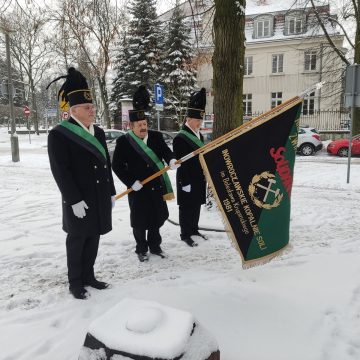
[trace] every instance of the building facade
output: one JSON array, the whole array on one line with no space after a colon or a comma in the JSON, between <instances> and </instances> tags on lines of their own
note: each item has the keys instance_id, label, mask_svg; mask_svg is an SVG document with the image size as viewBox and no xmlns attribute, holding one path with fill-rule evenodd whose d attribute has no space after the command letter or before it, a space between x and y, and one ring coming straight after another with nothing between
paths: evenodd
<instances>
[{"instance_id":1,"label":"building facade","mask_svg":"<svg viewBox=\"0 0 360 360\"><path fill-rule=\"evenodd\" d=\"M246 44L243 91L244 117L249 118L257 114L268 110L293 96L298 95L318 82L325 82L323 87L315 90L305 99L303 107L303 116L312 115L318 110L329 109L340 110L341 104L343 83L344 65L329 44L309 2L289 0L280 1L272 0L248 0L246 10L246 23L245 28ZM194 45L198 50L197 60L198 68L197 80L199 87L206 87L208 95L206 113L213 114L213 90L212 86L213 72L211 61L213 46L211 35L214 10L211 0L193 0L191 7L188 1L182 4L185 13L189 20L189 26L193 26ZM317 10L325 22L326 29L335 45L342 49L344 38L338 31L337 24L331 19L336 19L336 15L331 13L330 5L318 5ZM171 11L166 13L168 17Z\"/></svg>"}]
</instances>

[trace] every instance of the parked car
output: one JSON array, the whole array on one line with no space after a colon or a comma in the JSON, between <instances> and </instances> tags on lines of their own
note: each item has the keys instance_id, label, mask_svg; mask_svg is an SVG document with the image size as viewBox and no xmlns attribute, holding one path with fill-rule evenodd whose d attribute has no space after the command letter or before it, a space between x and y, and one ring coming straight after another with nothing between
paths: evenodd
<instances>
[{"instance_id":1,"label":"parked car","mask_svg":"<svg viewBox=\"0 0 360 360\"><path fill-rule=\"evenodd\" d=\"M116 145L116 141L119 137L124 135L126 132L121 130L113 129L104 129L107 146L111 161L112 161L113 155Z\"/></svg>"},{"instance_id":2,"label":"parked car","mask_svg":"<svg viewBox=\"0 0 360 360\"><path fill-rule=\"evenodd\" d=\"M176 132L164 131L160 131L162 134L165 141L167 145L172 145L174 137L176 136Z\"/></svg>"},{"instance_id":3,"label":"parked car","mask_svg":"<svg viewBox=\"0 0 360 360\"><path fill-rule=\"evenodd\" d=\"M213 134L212 130L211 132L205 132L201 131L202 134L204 139L204 144L206 144L212 141Z\"/></svg>"},{"instance_id":4,"label":"parked car","mask_svg":"<svg viewBox=\"0 0 360 360\"><path fill-rule=\"evenodd\" d=\"M104 129L106 141L108 144L108 142L112 142L116 143L116 139L125 134L126 134L126 132L121 130L113 129Z\"/></svg>"},{"instance_id":5,"label":"parked car","mask_svg":"<svg viewBox=\"0 0 360 360\"><path fill-rule=\"evenodd\" d=\"M116 144L116 140L112 140L114 141L107 142L107 146L111 162L112 162L113 156L115 150Z\"/></svg>"},{"instance_id":6,"label":"parked car","mask_svg":"<svg viewBox=\"0 0 360 360\"><path fill-rule=\"evenodd\" d=\"M327 151L328 153L333 155L337 155L341 157L347 157L348 155L349 149L349 140L347 139L339 139L329 143L327 147ZM352 155L360 155L360 133L352 138Z\"/></svg>"},{"instance_id":7,"label":"parked car","mask_svg":"<svg viewBox=\"0 0 360 360\"><path fill-rule=\"evenodd\" d=\"M315 154L315 153L323 148L323 145L320 136L315 128L311 127L300 127L298 134L298 140L297 149L298 153L304 156L309 156Z\"/></svg>"}]
</instances>

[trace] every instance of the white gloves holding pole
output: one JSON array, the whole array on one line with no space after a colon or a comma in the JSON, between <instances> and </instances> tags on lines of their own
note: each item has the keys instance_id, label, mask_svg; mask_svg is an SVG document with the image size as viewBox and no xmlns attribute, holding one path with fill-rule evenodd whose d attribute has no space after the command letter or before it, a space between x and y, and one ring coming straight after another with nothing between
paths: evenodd
<instances>
[{"instance_id":1,"label":"white gloves holding pole","mask_svg":"<svg viewBox=\"0 0 360 360\"><path fill-rule=\"evenodd\" d=\"M84 210L89 208L85 202L86 201L81 201L73 205L72 206L73 212L76 217L81 218L85 217L86 215L86 211Z\"/></svg>"},{"instance_id":2,"label":"white gloves holding pole","mask_svg":"<svg viewBox=\"0 0 360 360\"><path fill-rule=\"evenodd\" d=\"M140 182L139 180L136 180L132 186L130 187L134 190L132 191L137 191L141 190L143 186Z\"/></svg>"},{"instance_id":3,"label":"white gloves holding pole","mask_svg":"<svg viewBox=\"0 0 360 360\"><path fill-rule=\"evenodd\" d=\"M131 187L133 191L138 191L142 189L143 187L139 180L136 180ZM177 159L171 159L169 163L170 169L173 170L174 170L180 167L182 165L180 164L176 164Z\"/></svg>"},{"instance_id":4,"label":"white gloves holding pole","mask_svg":"<svg viewBox=\"0 0 360 360\"><path fill-rule=\"evenodd\" d=\"M180 162L179 164L176 164L177 159L176 161L176 159L171 159L169 163L170 168L171 170L175 170L181 166Z\"/></svg>"}]
</instances>

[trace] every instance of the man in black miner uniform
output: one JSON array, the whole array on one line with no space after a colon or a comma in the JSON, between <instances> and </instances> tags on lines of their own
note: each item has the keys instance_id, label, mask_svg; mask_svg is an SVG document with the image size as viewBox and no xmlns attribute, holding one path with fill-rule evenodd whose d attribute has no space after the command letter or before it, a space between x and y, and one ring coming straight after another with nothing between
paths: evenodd
<instances>
[{"instance_id":1,"label":"man in black miner uniform","mask_svg":"<svg viewBox=\"0 0 360 360\"><path fill-rule=\"evenodd\" d=\"M206 181L198 156L184 162L177 172L177 200L179 207L179 220L181 231L181 239L188 245L192 247L199 245L192 239L192 236L199 236L206 240L206 236L199 233L199 229L198 225L200 214L201 205L206 202ZM203 137L200 131L206 104L206 91L203 87L199 92L193 93L190 98L188 105L186 122L182 127L180 131L174 139L173 144L173 148L177 159L179 159L204 145L203 141Z\"/></svg>"},{"instance_id":2,"label":"man in black miner uniform","mask_svg":"<svg viewBox=\"0 0 360 360\"><path fill-rule=\"evenodd\" d=\"M175 164L176 160L172 152L166 144L160 132L148 130L148 124L145 112L148 108L150 97L148 92L144 86L140 86L133 96L133 110L129 110L129 117L131 130L124 136L118 138L112 161L113 170L121 181L129 188L134 190L128 194L130 213L130 220L136 242L136 252L141 262L148 260L147 251L159 256L164 257L161 247L161 241L160 228L169 216L166 200L172 200L174 196L170 181L166 172L143 186L140 182L163 168L163 160L170 165L171 169L175 169L180 166Z\"/></svg>"},{"instance_id":3,"label":"man in black miner uniform","mask_svg":"<svg viewBox=\"0 0 360 360\"><path fill-rule=\"evenodd\" d=\"M69 103L71 116L68 121L64 121L51 130L48 137L48 151L51 170L62 195L63 229L67 234L66 244L69 288L73 296L78 299L85 299L89 295L84 286L90 286L100 290L108 287L107 283L99 281L95 278L93 267L97 256L100 235L107 233L112 229L111 213L115 202L115 189L112 176L110 158L107 150L104 131L93 124L95 116L95 109L92 103L91 92L83 75L73 68L69 68L67 75L56 79L67 78L59 92L61 100L61 106L64 110L64 104Z\"/></svg>"}]
</instances>

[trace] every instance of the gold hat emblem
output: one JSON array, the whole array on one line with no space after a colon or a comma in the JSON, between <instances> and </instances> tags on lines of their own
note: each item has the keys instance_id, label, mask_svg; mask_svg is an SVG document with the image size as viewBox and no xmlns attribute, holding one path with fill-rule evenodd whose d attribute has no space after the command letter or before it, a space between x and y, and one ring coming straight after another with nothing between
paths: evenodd
<instances>
[{"instance_id":1,"label":"gold hat emblem","mask_svg":"<svg viewBox=\"0 0 360 360\"><path fill-rule=\"evenodd\" d=\"M205 114L205 111L201 111L200 114L201 117L203 118Z\"/></svg>"},{"instance_id":2,"label":"gold hat emblem","mask_svg":"<svg viewBox=\"0 0 360 360\"><path fill-rule=\"evenodd\" d=\"M141 120L145 118L145 114L144 111L139 111L138 114L138 119Z\"/></svg>"},{"instance_id":3,"label":"gold hat emblem","mask_svg":"<svg viewBox=\"0 0 360 360\"><path fill-rule=\"evenodd\" d=\"M92 99L92 97L90 91L84 91L84 98L87 100L91 101Z\"/></svg>"}]
</instances>

